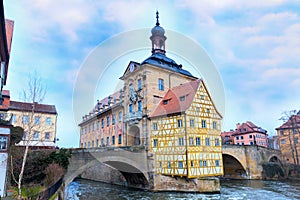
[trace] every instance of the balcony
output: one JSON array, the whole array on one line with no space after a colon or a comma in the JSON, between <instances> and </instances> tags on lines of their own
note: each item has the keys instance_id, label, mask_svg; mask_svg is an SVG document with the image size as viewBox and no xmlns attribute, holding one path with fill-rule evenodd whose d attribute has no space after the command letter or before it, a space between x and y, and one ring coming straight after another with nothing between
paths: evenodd
<instances>
[{"instance_id":1,"label":"balcony","mask_svg":"<svg viewBox=\"0 0 300 200\"><path fill-rule=\"evenodd\" d=\"M143 115L142 111L138 111L136 112L130 112L126 114L125 114L124 118L124 122L127 123L133 124L137 124L139 120L141 120Z\"/></svg>"}]
</instances>

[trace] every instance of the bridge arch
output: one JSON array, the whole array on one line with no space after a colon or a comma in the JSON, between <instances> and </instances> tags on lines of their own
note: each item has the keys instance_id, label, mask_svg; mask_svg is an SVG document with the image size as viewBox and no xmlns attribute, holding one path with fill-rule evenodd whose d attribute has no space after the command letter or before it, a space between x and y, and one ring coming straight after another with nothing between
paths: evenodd
<instances>
[{"instance_id":1,"label":"bridge arch","mask_svg":"<svg viewBox=\"0 0 300 200\"><path fill-rule=\"evenodd\" d=\"M248 175L246 169L245 163L244 163L237 157L233 155L225 153L222 154L223 160L223 165L224 177L227 178L240 179L244 179L248 177Z\"/></svg>"},{"instance_id":2,"label":"bridge arch","mask_svg":"<svg viewBox=\"0 0 300 200\"><path fill-rule=\"evenodd\" d=\"M72 155L68 169L65 175L64 181L66 186L70 183L77 177L87 170L101 163L113 168L120 172L123 176L125 178L124 183L128 184L128 186L142 188L146 188L149 184L149 177L147 169L147 162L146 158L145 153L133 153L135 152L122 151L122 149L114 149L100 152L94 151L90 152L86 150L81 151L72 153ZM114 151L117 150L117 152Z\"/></svg>"}]
</instances>

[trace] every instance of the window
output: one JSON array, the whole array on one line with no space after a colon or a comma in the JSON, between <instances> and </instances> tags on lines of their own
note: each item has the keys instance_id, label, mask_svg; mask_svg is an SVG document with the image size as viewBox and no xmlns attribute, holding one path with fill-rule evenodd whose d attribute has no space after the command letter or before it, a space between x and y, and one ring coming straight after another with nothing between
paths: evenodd
<instances>
[{"instance_id":1,"label":"window","mask_svg":"<svg viewBox=\"0 0 300 200\"><path fill-rule=\"evenodd\" d=\"M153 139L153 147L157 147L158 145L158 140L157 139Z\"/></svg>"},{"instance_id":2,"label":"window","mask_svg":"<svg viewBox=\"0 0 300 200\"><path fill-rule=\"evenodd\" d=\"M88 134L90 131L90 125L89 123L88 130Z\"/></svg>"},{"instance_id":3,"label":"window","mask_svg":"<svg viewBox=\"0 0 300 200\"><path fill-rule=\"evenodd\" d=\"M241 140L245 139L243 138L245 137L241 136Z\"/></svg>"},{"instance_id":4,"label":"window","mask_svg":"<svg viewBox=\"0 0 300 200\"><path fill-rule=\"evenodd\" d=\"M203 100L204 100L204 95L200 95L200 99Z\"/></svg>"},{"instance_id":5,"label":"window","mask_svg":"<svg viewBox=\"0 0 300 200\"><path fill-rule=\"evenodd\" d=\"M184 145L184 141L183 138L178 138L179 144L179 146L183 146Z\"/></svg>"},{"instance_id":6,"label":"window","mask_svg":"<svg viewBox=\"0 0 300 200\"><path fill-rule=\"evenodd\" d=\"M100 122L98 120L97 122L97 130L99 130L100 126Z\"/></svg>"},{"instance_id":7,"label":"window","mask_svg":"<svg viewBox=\"0 0 300 200\"><path fill-rule=\"evenodd\" d=\"M294 144L298 144L298 138L294 138Z\"/></svg>"},{"instance_id":8,"label":"window","mask_svg":"<svg viewBox=\"0 0 300 200\"><path fill-rule=\"evenodd\" d=\"M296 129L292 129L292 133L295 134L297 133L297 130Z\"/></svg>"},{"instance_id":9,"label":"window","mask_svg":"<svg viewBox=\"0 0 300 200\"><path fill-rule=\"evenodd\" d=\"M159 162L159 167L162 168L162 162Z\"/></svg>"},{"instance_id":10,"label":"window","mask_svg":"<svg viewBox=\"0 0 300 200\"><path fill-rule=\"evenodd\" d=\"M217 122L215 121L213 121L213 129L217 129Z\"/></svg>"},{"instance_id":11,"label":"window","mask_svg":"<svg viewBox=\"0 0 300 200\"><path fill-rule=\"evenodd\" d=\"M116 117L114 113L112 116L112 122L113 126L115 123L115 119Z\"/></svg>"},{"instance_id":12,"label":"window","mask_svg":"<svg viewBox=\"0 0 300 200\"><path fill-rule=\"evenodd\" d=\"M52 118L48 117L46 119L46 125L50 126L51 124L51 119Z\"/></svg>"},{"instance_id":13,"label":"window","mask_svg":"<svg viewBox=\"0 0 300 200\"><path fill-rule=\"evenodd\" d=\"M254 145L254 144L251 140L250 145Z\"/></svg>"},{"instance_id":14,"label":"window","mask_svg":"<svg viewBox=\"0 0 300 200\"><path fill-rule=\"evenodd\" d=\"M84 144L84 148L86 148L86 141Z\"/></svg>"},{"instance_id":15,"label":"window","mask_svg":"<svg viewBox=\"0 0 300 200\"><path fill-rule=\"evenodd\" d=\"M206 113L210 113L210 109L208 107L206 110Z\"/></svg>"},{"instance_id":16,"label":"window","mask_svg":"<svg viewBox=\"0 0 300 200\"><path fill-rule=\"evenodd\" d=\"M7 147L8 143L7 145L8 139L8 137L6 136L0 136L0 151L3 150L7 150Z\"/></svg>"},{"instance_id":17,"label":"window","mask_svg":"<svg viewBox=\"0 0 300 200\"><path fill-rule=\"evenodd\" d=\"M118 115L119 115L119 121L122 121L122 112L120 111Z\"/></svg>"},{"instance_id":18,"label":"window","mask_svg":"<svg viewBox=\"0 0 300 200\"><path fill-rule=\"evenodd\" d=\"M138 101L138 111L142 111L142 101Z\"/></svg>"},{"instance_id":19,"label":"window","mask_svg":"<svg viewBox=\"0 0 300 200\"><path fill-rule=\"evenodd\" d=\"M34 132L34 137L33 138L34 140L38 140L39 138L39 132Z\"/></svg>"},{"instance_id":20,"label":"window","mask_svg":"<svg viewBox=\"0 0 300 200\"><path fill-rule=\"evenodd\" d=\"M88 148L90 148L90 140L88 143Z\"/></svg>"},{"instance_id":21,"label":"window","mask_svg":"<svg viewBox=\"0 0 300 200\"><path fill-rule=\"evenodd\" d=\"M94 123L92 123L92 131L96 130L95 129Z\"/></svg>"},{"instance_id":22,"label":"window","mask_svg":"<svg viewBox=\"0 0 300 200\"><path fill-rule=\"evenodd\" d=\"M23 117L23 124L28 124L28 116L26 115L24 116Z\"/></svg>"},{"instance_id":23,"label":"window","mask_svg":"<svg viewBox=\"0 0 300 200\"><path fill-rule=\"evenodd\" d=\"M104 119L102 119L101 122L102 128L104 128Z\"/></svg>"},{"instance_id":24,"label":"window","mask_svg":"<svg viewBox=\"0 0 300 200\"><path fill-rule=\"evenodd\" d=\"M193 161L189 162L191 163L191 167L194 167L194 162Z\"/></svg>"},{"instance_id":25,"label":"window","mask_svg":"<svg viewBox=\"0 0 300 200\"><path fill-rule=\"evenodd\" d=\"M284 131L282 130L280 130L280 135L283 136L284 136Z\"/></svg>"},{"instance_id":26,"label":"window","mask_svg":"<svg viewBox=\"0 0 300 200\"><path fill-rule=\"evenodd\" d=\"M107 126L111 125L110 124L110 117L108 115L106 121L107 119L106 123L107 121Z\"/></svg>"},{"instance_id":27,"label":"window","mask_svg":"<svg viewBox=\"0 0 300 200\"><path fill-rule=\"evenodd\" d=\"M201 145L201 141L200 137L197 137L196 140L196 145L199 146Z\"/></svg>"},{"instance_id":28,"label":"window","mask_svg":"<svg viewBox=\"0 0 300 200\"><path fill-rule=\"evenodd\" d=\"M205 159L203 162L203 166L207 166L207 161Z\"/></svg>"},{"instance_id":29,"label":"window","mask_svg":"<svg viewBox=\"0 0 300 200\"><path fill-rule=\"evenodd\" d=\"M249 135L249 137L251 140L253 136L251 135Z\"/></svg>"},{"instance_id":30,"label":"window","mask_svg":"<svg viewBox=\"0 0 300 200\"><path fill-rule=\"evenodd\" d=\"M164 80L162 79L158 79L158 89L162 91L164 90Z\"/></svg>"},{"instance_id":31,"label":"window","mask_svg":"<svg viewBox=\"0 0 300 200\"><path fill-rule=\"evenodd\" d=\"M131 104L129 104L129 112L132 113L133 111L133 105Z\"/></svg>"},{"instance_id":32,"label":"window","mask_svg":"<svg viewBox=\"0 0 300 200\"><path fill-rule=\"evenodd\" d=\"M244 143L241 144L244 146Z\"/></svg>"},{"instance_id":33,"label":"window","mask_svg":"<svg viewBox=\"0 0 300 200\"><path fill-rule=\"evenodd\" d=\"M167 163L168 170L169 169L171 168L171 164L169 160Z\"/></svg>"},{"instance_id":34,"label":"window","mask_svg":"<svg viewBox=\"0 0 300 200\"><path fill-rule=\"evenodd\" d=\"M16 115L12 114L12 123L15 123L16 121Z\"/></svg>"},{"instance_id":35,"label":"window","mask_svg":"<svg viewBox=\"0 0 300 200\"><path fill-rule=\"evenodd\" d=\"M99 140L97 138L96 143L96 147L99 147Z\"/></svg>"},{"instance_id":36,"label":"window","mask_svg":"<svg viewBox=\"0 0 300 200\"><path fill-rule=\"evenodd\" d=\"M123 135L119 134L118 139L118 144L122 144L122 136Z\"/></svg>"},{"instance_id":37,"label":"window","mask_svg":"<svg viewBox=\"0 0 300 200\"><path fill-rule=\"evenodd\" d=\"M239 138L240 137L236 136L236 140L239 140Z\"/></svg>"},{"instance_id":38,"label":"window","mask_svg":"<svg viewBox=\"0 0 300 200\"><path fill-rule=\"evenodd\" d=\"M245 133L247 130L247 128L244 128Z\"/></svg>"},{"instance_id":39,"label":"window","mask_svg":"<svg viewBox=\"0 0 300 200\"><path fill-rule=\"evenodd\" d=\"M112 136L112 145L115 145L115 136Z\"/></svg>"},{"instance_id":40,"label":"window","mask_svg":"<svg viewBox=\"0 0 300 200\"><path fill-rule=\"evenodd\" d=\"M219 160L215 160L215 164L216 166L220 166L220 164Z\"/></svg>"},{"instance_id":41,"label":"window","mask_svg":"<svg viewBox=\"0 0 300 200\"><path fill-rule=\"evenodd\" d=\"M157 123L153 123L153 130L158 130L157 125Z\"/></svg>"},{"instance_id":42,"label":"window","mask_svg":"<svg viewBox=\"0 0 300 200\"><path fill-rule=\"evenodd\" d=\"M109 143L109 137L107 137L106 140L106 144L108 147Z\"/></svg>"},{"instance_id":43,"label":"window","mask_svg":"<svg viewBox=\"0 0 300 200\"><path fill-rule=\"evenodd\" d=\"M186 97L187 96L181 96L180 99L180 101L185 101Z\"/></svg>"},{"instance_id":44,"label":"window","mask_svg":"<svg viewBox=\"0 0 300 200\"><path fill-rule=\"evenodd\" d=\"M46 132L45 135L45 140L49 140L50 138L50 132Z\"/></svg>"},{"instance_id":45,"label":"window","mask_svg":"<svg viewBox=\"0 0 300 200\"><path fill-rule=\"evenodd\" d=\"M206 128L206 121L204 120L201 121L202 127L202 128Z\"/></svg>"},{"instance_id":46,"label":"window","mask_svg":"<svg viewBox=\"0 0 300 200\"><path fill-rule=\"evenodd\" d=\"M142 80L140 79L138 79L138 88L136 89L141 90L142 88Z\"/></svg>"},{"instance_id":47,"label":"window","mask_svg":"<svg viewBox=\"0 0 300 200\"><path fill-rule=\"evenodd\" d=\"M206 146L210 146L210 138L205 138L205 144Z\"/></svg>"},{"instance_id":48,"label":"window","mask_svg":"<svg viewBox=\"0 0 300 200\"><path fill-rule=\"evenodd\" d=\"M178 128L181 128L182 126L182 120L180 118L178 121Z\"/></svg>"},{"instance_id":49,"label":"window","mask_svg":"<svg viewBox=\"0 0 300 200\"><path fill-rule=\"evenodd\" d=\"M192 127L193 129L194 125L194 119L190 119L190 127Z\"/></svg>"},{"instance_id":50,"label":"window","mask_svg":"<svg viewBox=\"0 0 300 200\"><path fill-rule=\"evenodd\" d=\"M101 138L101 146L104 146L104 140L105 139Z\"/></svg>"},{"instance_id":51,"label":"window","mask_svg":"<svg viewBox=\"0 0 300 200\"><path fill-rule=\"evenodd\" d=\"M183 163L184 162L180 161L178 163L178 168L181 169L183 168Z\"/></svg>"},{"instance_id":52,"label":"window","mask_svg":"<svg viewBox=\"0 0 300 200\"><path fill-rule=\"evenodd\" d=\"M203 165L203 161L201 159L199 162L199 166L202 167Z\"/></svg>"},{"instance_id":53,"label":"window","mask_svg":"<svg viewBox=\"0 0 300 200\"><path fill-rule=\"evenodd\" d=\"M92 149L94 146L94 140L92 140Z\"/></svg>"},{"instance_id":54,"label":"window","mask_svg":"<svg viewBox=\"0 0 300 200\"><path fill-rule=\"evenodd\" d=\"M215 140L215 146L220 146L219 139L217 137Z\"/></svg>"},{"instance_id":55,"label":"window","mask_svg":"<svg viewBox=\"0 0 300 200\"><path fill-rule=\"evenodd\" d=\"M189 137L189 146L194 146L194 138L193 137Z\"/></svg>"}]
</instances>

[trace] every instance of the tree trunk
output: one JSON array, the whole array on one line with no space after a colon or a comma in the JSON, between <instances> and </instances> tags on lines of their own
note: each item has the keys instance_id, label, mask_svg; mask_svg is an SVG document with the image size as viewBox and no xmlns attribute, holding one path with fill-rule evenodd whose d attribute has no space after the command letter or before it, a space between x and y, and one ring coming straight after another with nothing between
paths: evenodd
<instances>
[{"instance_id":1,"label":"tree trunk","mask_svg":"<svg viewBox=\"0 0 300 200\"><path fill-rule=\"evenodd\" d=\"M24 172L25 168L26 160L27 160L27 156L29 148L29 145L26 145L26 146L23 158L21 170L19 177L18 184L18 199L21 199L21 185Z\"/></svg>"}]
</instances>

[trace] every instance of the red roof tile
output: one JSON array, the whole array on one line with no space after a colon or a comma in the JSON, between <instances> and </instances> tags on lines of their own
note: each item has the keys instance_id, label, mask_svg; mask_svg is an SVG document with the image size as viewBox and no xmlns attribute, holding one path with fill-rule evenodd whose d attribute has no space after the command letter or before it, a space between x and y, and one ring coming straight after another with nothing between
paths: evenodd
<instances>
[{"instance_id":1,"label":"red roof tile","mask_svg":"<svg viewBox=\"0 0 300 200\"><path fill-rule=\"evenodd\" d=\"M197 80L186 83L172 88L168 90L166 94L163 98L159 103L156 108L150 116L150 117L154 117L159 116L172 114L176 113L180 113L186 111L190 106L193 100L197 90L202 80L201 79L197 79ZM183 99L184 97L184 100L180 100Z\"/></svg>"},{"instance_id":2,"label":"red roof tile","mask_svg":"<svg viewBox=\"0 0 300 200\"><path fill-rule=\"evenodd\" d=\"M32 107L33 103L20 102L14 101L10 101L9 111L10 110L27 111L32 111ZM57 112L55 106L56 105L53 105L39 104L35 102L34 104L35 106L35 112L43 113L56 114L57 114Z\"/></svg>"}]
</instances>

